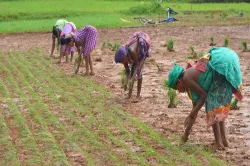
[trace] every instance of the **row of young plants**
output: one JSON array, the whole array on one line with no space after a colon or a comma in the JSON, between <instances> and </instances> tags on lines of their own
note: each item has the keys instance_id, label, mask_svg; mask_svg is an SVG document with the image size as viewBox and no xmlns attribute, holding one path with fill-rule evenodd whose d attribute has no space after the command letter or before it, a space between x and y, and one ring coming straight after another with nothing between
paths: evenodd
<instances>
[{"instance_id":1,"label":"row of young plants","mask_svg":"<svg viewBox=\"0 0 250 166\"><path fill-rule=\"evenodd\" d=\"M156 153L154 149L152 147L150 150L146 151L144 150L150 148L150 144L146 142L142 141L145 139L141 139L141 140L137 138L137 137L141 138L139 137L145 136L148 140L148 133L143 134L143 129L142 131L135 133L134 132L130 134L122 135L121 136L122 138L120 139L130 140L137 142L132 144L138 144L140 145L138 146L143 148L143 152L145 156L143 157L149 157L148 155L155 155L162 158L160 161L164 162L163 163L168 161L168 162L170 161L165 159L168 158L169 158L170 155L166 156L163 157ZM125 124L126 122L126 126L125 127L118 125L119 126L121 127L115 130L120 130L123 134L125 131L125 133L129 132L128 129L131 129L138 128L138 126L132 126L134 123L128 123L131 121L127 121L127 116L129 115L123 115L123 117L122 117L116 121L115 126L117 126L117 124L118 123L124 121ZM112 116L114 120L115 119L117 118L113 113L117 114L118 117L119 116L124 113L118 110L122 108L117 108L112 114L107 115L107 119L113 119L111 118ZM142 125L144 130L148 132L151 130ZM188 159L188 160L183 157L178 160L183 160L187 162L191 159ZM110 127L110 123L106 124ZM133 136L136 134L139 134L136 136L138 137ZM157 140L151 140L155 142ZM134 122L138 121L136 120L134 120ZM113 129L116 127L112 127ZM130 137L128 138L126 139L126 137ZM169 143L166 145L170 145ZM127 136L124 138L122 137ZM145 145L141 144L144 143ZM107 114L107 113L108 112L104 113ZM111 111L113 110L108 110ZM102 106L101 108L103 108ZM116 113L120 113L118 114ZM104 114L103 116L105 116ZM175 156L174 154L173 156ZM96 114L95 115L96 117Z\"/></svg>"},{"instance_id":2,"label":"row of young plants","mask_svg":"<svg viewBox=\"0 0 250 166\"><path fill-rule=\"evenodd\" d=\"M46 55L38 51L33 51L21 53L10 53L10 56L1 55L1 64L4 69L2 73L4 80L1 87L1 91L6 91L0 95L5 100L1 100L1 104L6 101L8 108L1 108L1 114L4 118L3 126L8 126L9 131L15 131L22 133L15 138L9 133L9 139L15 140L12 146L6 145L13 148L10 154L6 153L6 159L15 156L12 160L3 160L3 162L18 163L21 165L27 163L42 165L52 165L56 164L73 165L81 159L81 164L94 165L110 164L119 165L129 164L146 165L155 162L163 164L190 163L197 166L201 161L191 157L179 148L172 145L164 138L149 128L143 123L122 111L121 106L111 105L108 92L100 86L81 76L73 76L66 75L53 65L51 59L46 59ZM210 161L221 162L203 155L205 159ZM26 155L26 158L16 158L17 154L18 156ZM5 109L11 110L8 115ZM29 139L23 143L22 139ZM161 148L154 147L153 143ZM162 152L161 147L167 150Z\"/></svg>"},{"instance_id":3,"label":"row of young plants","mask_svg":"<svg viewBox=\"0 0 250 166\"><path fill-rule=\"evenodd\" d=\"M73 142L76 147L77 144L80 148L85 146L88 151L88 152L83 152L84 155L87 156L88 165L95 165L91 158L93 158L88 153L96 152L95 155L99 156L98 153L99 148L103 148L103 146L98 139L96 139L94 132L89 131L87 127L81 124L84 123L91 125L95 125L92 123L97 123L93 120L93 116L88 119L82 119L84 120L88 120L83 122L79 121L73 113L77 110L78 112L81 107L79 107L79 103L75 101L71 101L71 95L65 93L63 89L58 86L61 81L65 89L68 83L61 80L57 82L54 80L50 80L51 75L46 73L47 77L45 75L44 71L38 68L34 68L34 73L40 82L39 86L40 86L42 91L47 90L47 93L39 95L44 96L43 103L48 103L54 105L52 112L56 109L60 110L60 113L56 115L58 119L65 119L61 121L54 119L52 120L57 124L56 128L52 128L50 132L55 132L59 135L56 137L60 140L64 138L65 133L72 131L70 135L70 139L75 141ZM42 66L42 63L37 63L37 60L32 60L31 63L36 64L37 67ZM49 81L50 87L49 89L41 83L45 83ZM59 132L57 128L62 128L65 127L64 132ZM68 104L68 102L73 102L71 103L77 105L73 107ZM28 62L25 60L20 62L24 64ZM63 94L59 97L56 97L58 94ZM53 87L53 91L49 90ZM86 110L86 108L82 108L82 110ZM48 71L48 69L44 68L43 69ZM64 146L65 142L64 143L60 146ZM28 66L31 64L25 64ZM108 147L104 147L107 149L108 151ZM49 116L54 116L52 115L46 115ZM85 148L81 149L84 151ZM69 153L68 150L67 148L67 153ZM79 93L75 95L80 95ZM104 154L100 154L104 156ZM109 157L112 159L113 157ZM53 93L54 90L54 95ZM86 94L87 97L87 93Z\"/></svg>"},{"instance_id":4,"label":"row of young plants","mask_svg":"<svg viewBox=\"0 0 250 166\"><path fill-rule=\"evenodd\" d=\"M36 90L40 90L37 84L38 81L34 79L34 77L29 73L29 69L24 64L20 66L21 65L15 64L20 62L16 55L11 54L8 56L2 56L2 60L7 68L11 69L9 77L13 77L6 80L12 79L13 83L10 84L8 88L12 90L10 94L12 99L16 95L17 100L15 104L17 106L17 110L21 113L22 118L26 120L25 124L32 136L27 136L25 137L33 138L34 142L39 150L40 155L33 154L37 156L40 156L40 160L42 164L48 165L59 164L70 165L68 162L66 157L64 153L56 140L56 135L53 135L50 131L48 126L53 126L53 123L56 123L57 118L54 117L49 114L46 117L47 121L42 115L48 111L41 100L41 96L37 94ZM19 155L23 155L23 151L19 151ZM29 86L33 84L37 86L35 87ZM16 85L14 89L13 85ZM19 131L22 132L21 128ZM26 159L20 159L25 160Z\"/></svg>"},{"instance_id":5,"label":"row of young plants","mask_svg":"<svg viewBox=\"0 0 250 166\"><path fill-rule=\"evenodd\" d=\"M91 124L89 121L87 124ZM100 147L100 145L97 146ZM104 148L107 149L107 148L108 147ZM144 160L139 160L142 161ZM90 133L92 133L91 131ZM19 59L19 61L20 61L20 60ZM22 63L23 63L23 62L22 61ZM93 119L92 118L92 120L93 120ZM103 154L102 153L102 155L103 155ZM144 164L143 163L143 165L144 165Z\"/></svg>"},{"instance_id":6,"label":"row of young plants","mask_svg":"<svg viewBox=\"0 0 250 166\"><path fill-rule=\"evenodd\" d=\"M171 39L167 41L166 42L163 46L166 46L168 51L174 51L174 41ZM247 42L245 41L241 41L242 52L245 52L250 51L247 45ZM224 42L223 47L228 47L229 45L229 40L226 36L226 38L224 38ZM212 35L210 38L210 44L208 45L212 46L216 46L216 43L214 42L214 38ZM194 56L195 54L195 53L194 49L192 45L190 45L189 48L191 55Z\"/></svg>"}]
</instances>

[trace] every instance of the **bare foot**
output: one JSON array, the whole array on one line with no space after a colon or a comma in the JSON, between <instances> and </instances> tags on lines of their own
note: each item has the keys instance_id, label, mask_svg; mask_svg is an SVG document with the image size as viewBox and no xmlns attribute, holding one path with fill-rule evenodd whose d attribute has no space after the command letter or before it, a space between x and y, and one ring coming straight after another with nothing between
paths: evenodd
<instances>
[{"instance_id":1,"label":"bare foot","mask_svg":"<svg viewBox=\"0 0 250 166\"><path fill-rule=\"evenodd\" d=\"M177 107L176 104L170 104L169 103L168 108L176 108Z\"/></svg>"},{"instance_id":2,"label":"bare foot","mask_svg":"<svg viewBox=\"0 0 250 166\"><path fill-rule=\"evenodd\" d=\"M224 146L221 144L214 144L213 147L212 151L213 151L214 154L217 150L225 150Z\"/></svg>"},{"instance_id":3,"label":"bare foot","mask_svg":"<svg viewBox=\"0 0 250 166\"><path fill-rule=\"evenodd\" d=\"M89 76L90 75L87 71L86 73L85 71L84 76Z\"/></svg>"},{"instance_id":4,"label":"bare foot","mask_svg":"<svg viewBox=\"0 0 250 166\"><path fill-rule=\"evenodd\" d=\"M181 139L183 142L187 142L188 138L189 137L184 134L181 138Z\"/></svg>"},{"instance_id":5,"label":"bare foot","mask_svg":"<svg viewBox=\"0 0 250 166\"><path fill-rule=\"evenodd\" d=\"M131 101L133 103L138 103L140 100L140 98L136 98Z\"/></svg>"},{"instance_id":6,"label":"bare foot","mask_svg":"<svg viewBox=\"0 0 250 166\"><path fill-rule=\"evenodd\" d=\"M90 71L90 75L93 76L96 74L92 71L91 73Z\"/></svg>"},{"instance_id":7,"label":"bare foot","mask_svg":"<svg viewBox=\"0 0 250 166\"><path fill-rule=\"evenodd\" d=\"M224 147L229 147L228 142L226 139L222 139L222 144L223 142Z\"/></svg>"},{"instance_id":8,"label":"bare foot","mask_svg":"<svg viewBox=\"0 0 250 166\"><path fill-rule=\"evenodd\" d=\"M131 96L128 96L124 98L127 100L130 100Z\"/></svg>"}]
</instances>

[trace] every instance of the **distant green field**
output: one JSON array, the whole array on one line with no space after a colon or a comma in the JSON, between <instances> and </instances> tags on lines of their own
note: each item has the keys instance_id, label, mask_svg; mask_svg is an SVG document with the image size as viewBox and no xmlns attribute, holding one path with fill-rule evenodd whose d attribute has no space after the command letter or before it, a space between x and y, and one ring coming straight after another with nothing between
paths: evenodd
<instances>
[{"instance_id":1,"label":"distant green field","mask_svg":"<svg viewBox=\"0 0 250 166\"><path fill-rule=\"evenodd\" d=\"M0 25L1 29L0 33L30 32L51 31L51 27L55 24L56 20L62 18L66 19L75 23L78 29L88 24L94 25L98 28L102 28L139 25L138 21L134 20L134 17L143 16L158 21L162 20L166 18L166 8L171 7L180 14L173 16L180 21L170 25L171 26L177 26L190 25L194 26L201 25L211 25L244 24L248 24L250 16L250 3L228 3L218 4L214 3L204 4L176 3L167 3L165 2L161 4L161 8L157 9L157 14L149 10L153 7L150 1L111 1L99 0L95 1L87 0L74 0L70 1L62 0L56 0L52 1L46 0L41 1L35 0L26 0L20 1L0 1ZM239 12L243 12L245 15L241 18L237 17ZM130 22L122 21L122 20L127 20Z\"/></svg>"}]
</instances>

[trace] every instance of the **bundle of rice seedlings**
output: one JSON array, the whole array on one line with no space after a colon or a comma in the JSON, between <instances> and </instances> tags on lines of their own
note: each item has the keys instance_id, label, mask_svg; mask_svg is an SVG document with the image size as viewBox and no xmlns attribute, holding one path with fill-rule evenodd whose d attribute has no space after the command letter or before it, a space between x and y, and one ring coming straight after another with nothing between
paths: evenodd
<instances>
[{"instance_id":1,"label":"bundle of rice seedlings","mask_svg":"<svg viewBox=\"0 0 250 166\"><path fill-rule=\"evenodd\" d=\"M239 108L239 106L237 105L239 101L238 99L234 98L235 99L231 102L230 107L231 110L238 110Z\"/></svg>"},{"instance_id":2,"label":"bundle of rice seedlings","mask_svg":"<svg viewBox=\"0 0 250 166\"><path fill-rule=\"evenodd\" d=\"M176 90L172 89L173 88L168 88L168 80L165 80L164 83L164 87L167 88L168 92L167 94L169 101L168 109L169 108L176 108L177 106L177 102L176 98L177 94L176 96Z\"/></svg>"},{"instance_id":3,"label":"bundle of rice seedlings","mask_svg":"<svg viewBox=\"0 0 250 166\"><path fill-rule=\"evenodd\" d=\"M174 51L174 41L173 40L169 40L167 43L167 47L168 51Z\"/></svg>"},{"instance_id":4,"label":"bundle of rice seedlings","mask_svg":"<svg viewBox=\"0 0 250 166\"><path fill-rule=\"evenodd\" d=\"M224 47L228 47L229 43L229 42L228 38L225 38L224 41Z\"/></svg>"},{"instance_id":5,"label":"bundle of rice seedlings","mask_svg":"<svg viewBox=\"0 0 250 166\"><path fill-rule=\"evenodd\" d=\"M246 41L242 41L241 43L243 50L243 52L248 51L249 51L248 47L247 46L247 42Z\"/></svg>"},{"instance_id":6,"label":"bundle of rice seedlings","mask_svg":"<svg viewBox=\"0 0 250 166\"><path fill-rule=\"evenodd\" d=\"M215 46L217 44L215 43L214 42L214 37L212 35L210 38L210 46Z\"/></svg>"}]
</instances>

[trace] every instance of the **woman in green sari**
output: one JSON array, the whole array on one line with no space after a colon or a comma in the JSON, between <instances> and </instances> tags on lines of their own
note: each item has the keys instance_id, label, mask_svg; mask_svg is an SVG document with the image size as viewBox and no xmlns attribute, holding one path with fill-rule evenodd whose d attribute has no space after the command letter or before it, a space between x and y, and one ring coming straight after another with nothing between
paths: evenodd
<instances>
[{"instance_id":1,"label":"woman in green sari","mask_svg":"<svg viewBox=\"0 0 250 166\"><path fill-rule=\"evenodd\" d=\"M225 126L225 120L229 113L230 109L230 105L232 98L232 94L234 94L238 100L242 100L241 89L242 91L242 77L240 67L239 59L236 53L228 48L222 47L214 48L210 50L208 54L204 56L195 64L189 66L185 71L183 67L175 64L173 69L170 72L168 78L168 86L181 92L188 92L189 97L193 103L193 108L190 114L186 118L184 124L186 128L182 137L182 141L187 142L190 131L200 109L205 103L205 108L208 127L212 126L215 138L214 150L228 146L228 142L226 137Z\"/></svg>"}]
</instances>

